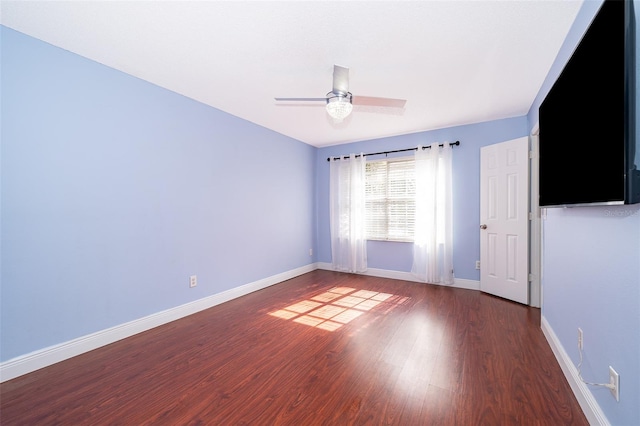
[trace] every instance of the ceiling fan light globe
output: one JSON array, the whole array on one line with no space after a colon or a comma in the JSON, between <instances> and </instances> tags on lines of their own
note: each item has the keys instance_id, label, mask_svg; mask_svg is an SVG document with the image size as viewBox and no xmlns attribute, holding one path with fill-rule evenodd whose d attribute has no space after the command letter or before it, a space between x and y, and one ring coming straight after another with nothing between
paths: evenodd
<instances>
[{"instance_id":1,"label":"ceiling fan light globe","mask_svg":"<svg viewBox=\"0 0 640 426\"><path fill-rule=\"evenodd\" d=\"M333 119L341 121L345 118L352 112L353 106L351 102L351 95L344 96L340 95L337 95L327 98L327 102L326 107L327 112Z\"/></svg>"}]
</instances>

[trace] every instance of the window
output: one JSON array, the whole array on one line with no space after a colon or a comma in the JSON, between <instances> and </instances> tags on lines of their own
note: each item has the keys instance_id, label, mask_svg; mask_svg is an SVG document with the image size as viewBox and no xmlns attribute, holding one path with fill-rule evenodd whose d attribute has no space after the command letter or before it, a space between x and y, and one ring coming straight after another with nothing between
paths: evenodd
<instances>
[{"instance_id":1,"label":"window","mask_svg":"<svg viewBox=\"0 0 640 426\"><path fill-rule=\"evenodd\" d=\"M365 200L366 220L366 238L374 240L407 241L413 241L414 237L415 221L415 162L413 158L408 158L366 162Z\"/></svg>"}]
</instances>

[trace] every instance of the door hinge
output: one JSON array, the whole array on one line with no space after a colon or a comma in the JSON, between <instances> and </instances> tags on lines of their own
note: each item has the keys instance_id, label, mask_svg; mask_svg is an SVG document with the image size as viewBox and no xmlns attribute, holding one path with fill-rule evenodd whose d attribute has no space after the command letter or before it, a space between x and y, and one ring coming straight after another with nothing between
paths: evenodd
<instances>
[{"instance_id":1,"label":"door hinge","mask_svg":"<svg viewBox=\"0 0 640 426\"><path fill-rule=\"evenodd\" d=\"M528 281L531 282L534 280L534 275L530 273L529 275L528 273Z\"/></svg>"},{"instance_id":2,"label":"door hinge","mask_svg":"<svg viewBox=\"0 0 640 426\"><path fill-rule=\"evenodd\" d=\"M534 153L535 152L530 150L528 153L528 158L531 159L535 158Z\"/></svg>"},{"instance_id":3,"label":"door hinge","mask_svg":"<svg viewBox=\"0 0 640 426\"><path fill-rule=\"evenodd\" d=\"M528 214L528 218L530 221L533 220L533 212L529 212Z\"/></svg>"}]
</instances>

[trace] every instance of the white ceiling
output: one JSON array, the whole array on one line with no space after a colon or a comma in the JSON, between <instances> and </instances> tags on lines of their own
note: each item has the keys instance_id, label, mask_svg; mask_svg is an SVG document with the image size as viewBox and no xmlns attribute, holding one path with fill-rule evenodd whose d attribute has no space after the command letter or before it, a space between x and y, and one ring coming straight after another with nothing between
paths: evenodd
<instances>
[{"instance_id":1,"label":"white ceiling","mask_svg":"<svg viewBox=\"0 0 640 426\"><path fill-rule=\"evenodd\" d=\"M314 146L323 146L526 115L581 5L582 0L460 1L287 1L283 2L261 1L1 1L1 23L6 26ZM357 106L349 118L337 126L327 116L322 103L277 105L273 97L324 97L331 89L334 63L350 68L350 91L355 95L407 99L403 111Z\"/></svg>"}]
</instances>

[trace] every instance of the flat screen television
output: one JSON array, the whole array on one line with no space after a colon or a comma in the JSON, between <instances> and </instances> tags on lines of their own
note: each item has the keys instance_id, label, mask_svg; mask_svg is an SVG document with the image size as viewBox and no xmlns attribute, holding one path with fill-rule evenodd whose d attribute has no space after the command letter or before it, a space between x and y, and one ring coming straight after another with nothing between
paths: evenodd
<instances>
[{"instance_id":1,"label":"flat screen television","mask_svg":"<svg viewBox=\"0 0 640 426\"><path fill-rule=\"evenodd\" d=\"M571 57L539 108L539 206L544 207L595 205L631 204L640 203L640 176L637 144L635 130L636 77L635 68L635 30L633 1L605 0Z\"/></svg>"}]
</instances>

